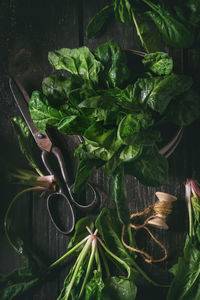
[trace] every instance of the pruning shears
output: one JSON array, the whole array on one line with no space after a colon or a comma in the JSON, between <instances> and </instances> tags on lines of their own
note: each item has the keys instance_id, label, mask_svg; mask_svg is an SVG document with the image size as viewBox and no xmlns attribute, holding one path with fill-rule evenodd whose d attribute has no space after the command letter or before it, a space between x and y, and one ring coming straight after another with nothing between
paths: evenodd
<instances>
[{"instance_id":1,"label":"pruning shears","mask_svg":"<svg viewBox=\"0 0 200 300\"><path fill-rule=\"evenodd\" d=\"M10 88L15 101L29 129L32 134L34 139L38 146L42 150L41 155L42 161L46 169L50 175L54 175L56 179L56 184L59 188L58 187L58 191L50 193L47 198L47 209L50 217L53 223L57 230L64 234L69 234L73 231L75 224L75 207L82 211L90 211L96 206L98 201L97 197L97 193L92 185L88 183L87 186L87 192L92 200L89 204L83 205L76 201L75 196L72 191L73 186L70 181L67 171L66 165L60 148L54 145L47 132L40 132L35 126L31 118L28 107L28 103L30 99L27 93L18 81L10 77L9 82ZM62 219L66 220L64 225L59 219L54 208L54 203L63 203L64 200L66 215ZM58 168L54 166L49 158L52 154L55 156L59 167L60 174L58 174Z\"/></svg>"}]
</instances>

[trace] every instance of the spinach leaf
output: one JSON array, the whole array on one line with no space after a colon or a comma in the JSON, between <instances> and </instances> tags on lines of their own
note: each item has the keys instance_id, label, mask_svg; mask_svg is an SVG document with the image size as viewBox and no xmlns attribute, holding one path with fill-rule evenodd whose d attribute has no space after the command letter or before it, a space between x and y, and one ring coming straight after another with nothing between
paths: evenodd
<instances>
[{"instance_id":1,"label":"spinach leaf","mask_svg":"<svg viewBox=\"0 0 200 300\"><path fill-rule=\"evenodd\" d=\"M47 125L58 126L61 119L63 119L66 115L66 114L59 110L50 106L48 99L41 93L38 91L34 91L32 94L29 104L29 108L32 120L39 131L45 131Z\"/></svg>"},{"instance_id":2,"label":"spinach leaf","mask_svg":"<svg viewBox=\"0 0 200 300\"><path fill-rule=\"evenodd\" d=\"M95 56L99 59L104 67L103 73L102 71L101 74L101 81L108 87L119 87L129 78L130 72L130 71L127 65L126 57L124 51L122 51L119 45L119 44L114 41L111 40L97 47L94 51Z\"/></svg>"},{"instance_id":3,"label":"spinach leaf","mask_svg":"<svg viewBox=\"0 0 200 300\"><path fill-rule=\"evenodd\" d=\"M180 95L169 104L166 114L166 117L173 123L179 126L187 126L189 125L200 117L200 96L194 89L190 89L185 93L181 95Z\"/></svg>"},{"instance_id":4,"label":"spinach leaf","mask_svg":"<svg viewBox=\"0 0 200 300\"><path fill-rule=\"evenodd\" d=\"M158 51L161 47L161 38L157 29L155 26L152 26L151 22L149 22L141 20L142 22L143 23L139 24L139 28L147 53L152 53ZM153 27L155 28L152 28Z\"/></svg>"},{"instance_id":5,"label":"spinach leaf","mask_svg":"<svg viewBox=\"0 0 200 300\"><path fill-rule=\"evenodd\" d=\"M28 268L27 267L23 267L15 270L10 273L6 275L0 275L0 296L1 300L11 300L18 296L20 296L25 292L34 286L38 283L39 279L36 275L33 275L32 271Z\"/></svg>"},{"instance_id":6,"label":"spinach leaf","mask_svg":"<svg viewBox=\"0 0 200 300\"><path fill-rule=\"evenodd\" d=\"M143 113L136 115L129 114L124 117L121 121L118 127L118 137L124 145L131 145L135 146L136 145L143 146L152 145L156 143L154 142L160 141L160 133L159 131L151 130L147 128L152 122L152 120L148 123L149 115L147 114L141 114Z\"/></svg>"},{"instance_id":7,"label":"spinach leaf","mask_svg":"<svg viewBox=\"0 0 200 300\"><path fill-rule=\"evenodd\" d=\"M122 277L110 277L107 281L105 285L105 287L103 291L103 299L108 300L113 299L111 298L118 300L134 300L136 297L137 292L137 288L133 280L128 280L127 278L120 276Z\"/></svg>"},{"instance_id":8,"label":"spinach leaf","mask_svg":"<svg viewBox=\"0 0 200 300\"><path fill-rule=\"evenodd\" d=\"M113 5L111 4L109 5L107 5L102 9L92 18L87 26L86 33L86 38L90 38L97 37L97 36L102 30L107 20L114 14Z\"/></svg>"},{"instance_id":9,"label":"spinach leaf","mask_svg":"<svg viewBox=\"0 0 200 300\"><path fill-rule=\"evenodd\" d=\"M105 243L110 250L123 260L127 262L128 264L132 265L132 259L124 247L121 242L121 235L122 225L118 218L117 212L115 209L103 208L96 220L95 222L95 226L98 230Z\"/></svg>"},{"instance_id":10,"label":"spinach leaf","mask_svg":"<svg viewBox=\"0 0 200 300\"><path fill-rule=\"evenodd\" d=\"M77 221L75 227L75 231L72 238L71 239L67 247L68 250L72 249L72 248L82 240L89 234L86 228L86 226L90 228L93 233L94 228L94 224L91 219L87 216L82 218Z\"/></svg>"},{"instance_id":11,"label":"spinach leaf","mask_svg":"<svg viewBox=\"0 0 200 300\"><path fill-rule=\"evenodd\" d=\"M24 120L20 117L15 117L11 119L11 123L14 131L18 139L19 144L21 152L25 155L28 161L30 166L35 169L38 170L40 169L40 165L38 162L38 158L36 155L37 151L38 153L38 148L29 129Z\"/></svg>"},{"instance_id":12,"label":"spinach leaf","mask_svg":"<svg viewBox=\"0 0 200 300\"><path fill-rule=\"evenodd\" d=\"M111 198L115 201L117 209L118 215L118 217L121 223L125 224L123 225L128 225L130 222L129 217L130 219L130 214L128 206L128 202L127 199L125 182L124 173L124 167L121 163L115 170L111 178L110 183L110 192Z\"/></svg>"},{"instance_id":13,"label":"spinach leaf","mask_svg":"<svg viewBox=\"0 0 200 300\"><path fill-rule=\"evenodd\" d=\"M191 47L194 42L194 32L189 29L181 22L176 18L175 18L166 6L162 5L157 5L148 0L143 0L143 2L147 4L152 10L147 11L145 12L145 16L146 16L153 21L156 26L164 39L170 46L178 48L187 48Z\"/></svg>"},{"instance_id":14,"label":"spinach leaf","mask_svg":"<svg viewBox=\"0 0 200 300\"><path fill-rule=\"evenodd\" d=\"M162 52L153 52L155 53L146 54L142 61L146 69L151 71L157 75L168 75L172 72L173 66L173 61L171 57L166 53Z\"/></svg>"},{"instance_id":15,"label":"spinach leaf","mask_svg":"<svg viewBox=\"0 0 200 300\"><path fill-rule=\"evenodd\" d=\"M163 184L167 179L168 173L168 163L166 158L160 154L159 154L157 146L153 146L151 147L144 147L143 152L138 159L132 162L125 164L125 173L130 174L137 177L138 180L143 184L149 186L159 186Z\"/></svg>"},{"instance_id":16,"label":"spinach leaf","mask_svg":"<svg viewBox=\"0 0 200 300\"><path fill-rule=\"evenodd\" d=\"M98 77L99 72L103 69L102 63L98 61L87 47L83 46L83 47L74 49L64 48L55 51L49 52L48 57L50 62L54 67L54 68L58 70L61 69L69 71L72 74L78 75L79 76L85 80L91 80L91 82L95 84L98 83L99 78Z\"/></svg>"},{"instance_id":17,"label":"spinach leaf","mask_svg":"<svg viewBox=\"0 0 200 300\"><path fill-rule=\"evenodd\" d=\"M129 0L114 0L114 7L115 17L120 20L124 23L128 25L132 22L132 10L131 5Z\"/></svg>"},{"instance_id":18,"label":"spinach leaf","mask_svg":"<svg viewBox=\"0 0 200 300\"><path fill-rule=\"evenodd\" d=\"M184 75L179 75L174 74L166 76L164 78L155 85L153 89L150 93L147 100L147 104L148 104L150 108L160 113L161 115L164 112L171 100L175 98L176 96L181 94L185 92L191 88L192 84L192 78L188 76ZM148 80L153 80L154 82L154 78Z\"/></svg>"},{"instance_id":19,"label":"spinach leaf","mask_svg":"<svg viewBox=\"0 0 200 300\"><path fill-rule=\"evenodd\" d=\"M102 279L102 277L99 271L95 270L93 272L93 276L90 280L86 285L85 290L85 300L101 300L102 298L102 291L104 288L104 283Z\"/></svg>"},{"instance_id":20,"label":"spinach leaf","mask_svg":"<svg viewBox=\"0 0 200 300\"><path fill-rule=\"evenodd\" d=\"M85 268L87 264L87 259L86 259L79 268L75 278L75 280L72 288L68 299L73 300L75 300L79 298L79 294L80 288L84 279L85 273ZM72 278L74 269L75 269L75 264L70 270L70 271L64 281L63 286L63 287L59 296L57 299L58 300L65 300L66 298L66 294Z\"/></svg>"},{"instance_id":21,"label":"spinach leaf","mask_svg":"<svg viewBox=\"0 0 200 300\"><path fill-rule=\"evenodd\" d=\"M194 246L190 240L186 244L186 246L184 250L184 254L183 258L179 258L178 263L176 267L175 277L172 282L168 293L167 300L173 300L178 299L183 300L192 299L197 300L200 296L200 287L199 283L200 273L200 253L199 249Z\"/></svg>"},{"instance_id":22,"label":"spinach leaf","mask_svg":"<svg viewBox=\"0 0 200 300\"><path fill-rule=\"evenodd\" d=\"M61 75L52 75L54 76L47 77L43 79L42 84L42 89L43 93L48 99L54 106L60 105L65 103L67 99L67 95L68 79L65 77Z\"/></svg>"},{"instance_id":23,"label":"spinach leaf","mask_svg":"<svg viewBox=\"0 0 200 300\"><path fill-rule=\"evenodd\" d=\"M134 160L138 158L141 154L143 150L143 146L141 145L137 145L133 146L131 145L127 145L129 146L125 146L120 153L119 158L121 161L125 162L129 162Z\"/></svg>"},{"instance_id":24,"label":"spinach leaf","mask_svg":"<svg viewBox=\"0 0 200 300\"><path fill-rule=\"evenodd\" d=\"M128 203L126 195L126 190L124 172L124 166L122 165L120 165L114 172L111 178L110 183L110 192L111 198L115 201L117 209L118 217L121 223L125 225L129 225L130 223L130 211L129 213Z\"/></svg>"},{"instance_id":25,"label":"spinach leaf","mask_svg":"<svg viewBox=\"0 0 200 300\"><path fill-rule=\"evenodd\" d=\"M81 193L85 188L88 180L93 171L94 167L98 167L101 163L101 161L97 160L88 159L84 159L80 161L80 162L77 169L76 174L73 190L74 193L77 194Z\"/></svg>"},{"instance_id":26,"label":"spinach leaf","mask_svg":"<svg viewBox=\"0 0 200 300\"><path fill-rule=\"evenodd\" d=\"M97 123L93 123L84 133L84 139L89 143L94 146L99 147L97 146L102 146L110 151L112 151L114 152L118 150L121 145L121 143L117 138L117 131L115 128L111 129L108 129L102 126L100 122L95 122Z\"/></svg>"}]
</instances>

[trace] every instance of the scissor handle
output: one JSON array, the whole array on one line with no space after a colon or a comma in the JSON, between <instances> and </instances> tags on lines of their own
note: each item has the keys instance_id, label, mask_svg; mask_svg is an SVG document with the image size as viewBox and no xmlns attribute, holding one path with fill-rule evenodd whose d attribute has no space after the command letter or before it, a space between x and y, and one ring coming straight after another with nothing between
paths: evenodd
<instances>
[{"instance_id":1,"label":"scissor handle","mask_svg":"<svg viewBox=\"0 0 200 300\"><path fill-rule=\"evenodd\" d=\"M70 180L65 166L65 162L61 151L58 147L54 146L53 146L51 150L51 153L53 153L57 159L59 164L60 170L65 184L69 192L70 188ZM46 168L49 173L49 174L53 174L56 175L54 170L49 163L48 157L49 153L45 151L42 151L42 156L41 154L42 160ZM59 179L57 178L56 178L57 180Z\"/></svg>"},{"instance_id":2,"label":"scissor handle","mask_svg":"<svg viewBox=\"0 0 200 300\"><path fill-rule=\"evenodd\" d=\"M53 146L51 150L51 151L56 157L58 161L63 179L72 202L77 208L83 211L91 211L96 205L98 201L97 197L97 193L92 185L88 183L87 185L90 190L91 190L92 194L92 198L93 198L92 202L87 205L82 205L78 203L75 199L75 196L72 191L73 186L70 182L70 180L67 172L65 162L62 153L58 147L54 146ZM42 154L42 160L47 170L50 174L54 174L54 171L49 163L48 156L49 153L45 151L43 151ZM58 186L59 184L59 179L57 178L56 179L58 182ZM62 188L61 190L60 188L59 192L63 192Z\"/></svg>"},{"instance_id":3,"label":"scissor handle","mask_svg":"<svg viewBox=\"0 0 200 300\"><path fill-rule=\"evenodd\" d=\"M48 213L53 224L58 231L65 235L67 235L71 233L74 229L75 225L75 217L73 209L68 199L63 193L59 192L55 192L50 194L47 199L47 207ZM52 205L52 201L59 201L59 197L62 197L65 201L67 205L68 208L67 213L65 225L67 223L67 219L69 219L70 224L71 223L70 227L66 230L66 228L63 229L64 226L59 222L58 218L56 218L55 209L51 207ZM69 214L70 211L70 216ZM71 216L71 220L70 218Z\"/></svg>"},{"instance_id":4,"label":"scissor handle","mask_svg":"<svg viewBox=\"0 0 200 300\"><path fill-rule=\"evenodd\" d=\"M92 210L96 205L98 201L97 194L97 193L93 186L91 185L93 184L87 183L87 187L89 187L92 192L93 196L92 197L93 199L91 203L90 201L90 203L86 205L82 205L77 202L74 198L75 198L75 196L72 191L73 185L71 186L69 191L71 200L72 200L72 203L78 208L82 211L88 211L88 212Z\"/></svg>"}]
</instances>

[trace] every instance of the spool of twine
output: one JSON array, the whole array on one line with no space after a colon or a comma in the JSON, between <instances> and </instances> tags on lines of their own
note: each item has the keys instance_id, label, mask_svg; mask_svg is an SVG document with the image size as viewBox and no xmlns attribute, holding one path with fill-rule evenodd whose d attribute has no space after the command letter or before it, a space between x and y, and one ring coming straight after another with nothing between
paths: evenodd
<instances>
[{"instance_id":1,"label":"spool of twine","mask_svg":"<svg viewBox=\"0 0 200 300\"><path fill-rule=\"evenodd\" d=\"M155 226L161 229L168 229L168 225L166 223L166 219L169 214L171 214L172 210L172 202L177 200L177 197L173 196L173 195L161 192L156 192L156 196L157 196L159 200L153 205L151 205L148 207L143 211L135 213L130 215L130 219L131 221L136 217L149 214L152 210L153 211L153 215L152 215L145 220L143 224L139 225L136 225L132 223L130 223L130 227L136 230L135 232L137 232L137 230L142 229L146 230L147 232L154 241L157 244L162 248L164 252L164 256L158 259L153 259L153 257L146 252L137 248L127 245L124 239L125 230L125 226L122 227L121 240L124 246L128 249L134 252L140 253L143 257L145 261L149 263L156 262L160 262L164 261L167 257L168 256L166 247L157 239L146 225L150 225Z\"/></svg>"}]
</instances>

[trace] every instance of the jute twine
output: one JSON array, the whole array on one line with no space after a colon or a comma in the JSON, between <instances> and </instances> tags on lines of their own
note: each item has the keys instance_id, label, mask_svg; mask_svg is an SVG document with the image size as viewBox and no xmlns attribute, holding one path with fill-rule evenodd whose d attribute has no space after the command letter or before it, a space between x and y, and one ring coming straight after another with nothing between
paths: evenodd
<instances>
[{"instance_id":1,"label":"jute twine","mask_svg":"<svg viewBox=\"0 0 200 300\"><path fill-rule=\"evenodd\" d=\"M130 223L131 228L135 229L136 231L140 229L143 229L147 231L147 232L154 241L157 244L162 248L164 252L164 256L158 259L154 259L151 255L144 251L126 244L124 240L125 228L125 226L122 227L121 240L123 244L126 248L130 250L141 254L146 262L149 263L157 262L161 262L167 259L168 255L166 247L158 240L146 225L147 225L150 220L156 218L154 217L159 218L163 220L163 215L165 219L167 215L171 214L172 210L172 203L171 201L167 199L168 200L162 201L158 200L154 205L151 205L142 211L140 212L134 213L130 215L130 221L131 221L136 217L149 214L152 210L153 211L153 215L152 215L146 219L142 225L136 225L132 223Z\"/></svg>"}]
</instances>

